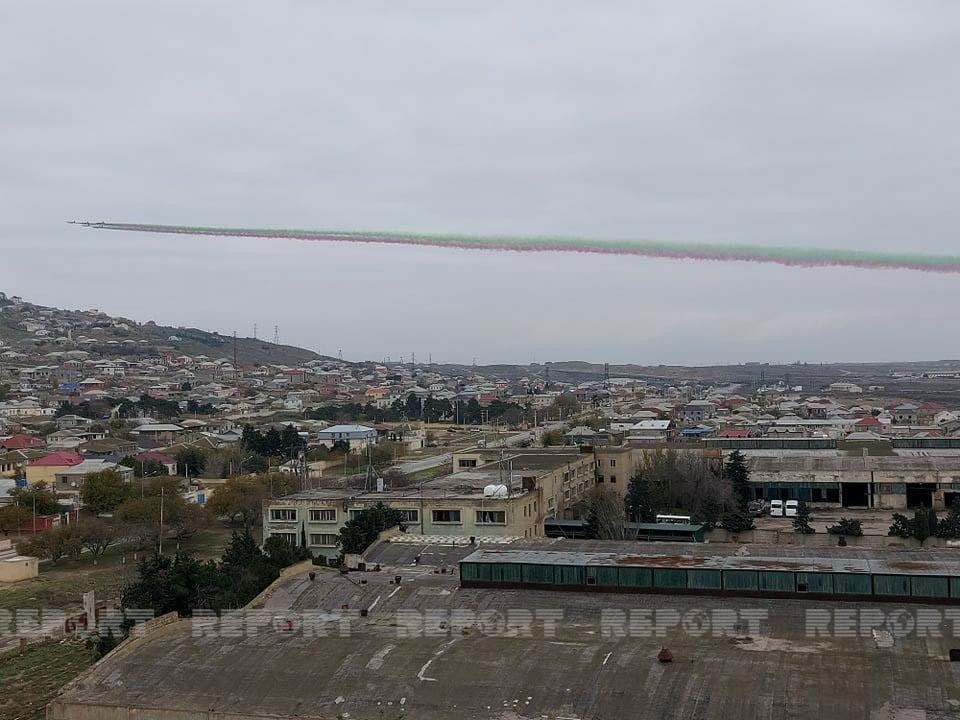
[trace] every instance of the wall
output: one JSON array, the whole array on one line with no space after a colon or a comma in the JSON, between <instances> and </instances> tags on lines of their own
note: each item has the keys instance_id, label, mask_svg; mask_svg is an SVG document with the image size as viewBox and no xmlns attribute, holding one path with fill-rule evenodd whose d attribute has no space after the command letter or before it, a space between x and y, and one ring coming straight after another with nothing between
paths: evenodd
<instances>
[{"instance_id":1,"label":"wall","mask_svg":"<svg viewBox=\"0 0 960 720\"><path fill-rule=\"evenodd\" d=\"M38 576L38 558L26 556L17 556L13 558L0 560L0 583L9 583L18 582L34 578Z\"/></svg>"}]
</instances>

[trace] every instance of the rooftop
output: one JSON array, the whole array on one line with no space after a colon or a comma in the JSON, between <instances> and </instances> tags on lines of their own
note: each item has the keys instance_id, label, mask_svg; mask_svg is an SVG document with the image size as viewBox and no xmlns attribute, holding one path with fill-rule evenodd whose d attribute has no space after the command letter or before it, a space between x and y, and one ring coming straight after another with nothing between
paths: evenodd
<instances>
[{"instance_id":1,"label":"rooftop","mask_svg":"<svg viewBox=\"0 0 960 720\"><path fill-rule=\"evenodd\" d=\"M49 717L95 717L118 712L148 715L155 720L235 714L248 718L373 719L407 717L422 720L483 720L635 718L639 720L700 717L721 720L788 715L796 720L836 718L955 717L959 703L956 663L946 662L953 637L898 636L882 646L868 632L813 635L806 630L810 611L857 613L857 604L750 598L689 597L666 595L630 596L459 588L456 574L436 574L439 565L454 568L468 548L385 544L378 547L369 560L383 564L384 571L348 576L320 571L312 583L302 572L279 581L252 631L236 624L233 632L216 632L181 620L111 654L58 695ZM763 618L740 627L713 624L723 613ZM675 660L665 665L656 660L660 648L669 647ZM545 611L555 612L555 627L540 619ZM682 619L690 617L702 624L685 628ZM299 624L309 619L315 632Z\"/></svg>"}]
</instances>

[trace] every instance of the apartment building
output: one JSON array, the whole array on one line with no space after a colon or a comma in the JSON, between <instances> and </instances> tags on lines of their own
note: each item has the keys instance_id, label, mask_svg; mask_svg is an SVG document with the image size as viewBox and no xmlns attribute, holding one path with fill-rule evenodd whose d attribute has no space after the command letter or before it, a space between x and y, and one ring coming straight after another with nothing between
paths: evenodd
<instances>
[{"instance_id":1,"label":"apartment building","mask_svg":"<svg viewBox=\"0 0 960 720\"><path fill-rule=\"evenodd\" d=\"M381 502L402 512L408 532L426 535L459 536L542 537L544 519L573 512L576 504L595 483L592 454L579 452L575 447L503 451L484 450L455 453L452 461L455 471L446 476L401 488L385 488L382 492L337 488L316 489L265 502L263 515L264 537L278 535L295 545L308 547L314 555L330 558L338 555L337 537L344 524L363 510ZM505 486L493 493L491 486Z\"/></svg>"}]
</instances>

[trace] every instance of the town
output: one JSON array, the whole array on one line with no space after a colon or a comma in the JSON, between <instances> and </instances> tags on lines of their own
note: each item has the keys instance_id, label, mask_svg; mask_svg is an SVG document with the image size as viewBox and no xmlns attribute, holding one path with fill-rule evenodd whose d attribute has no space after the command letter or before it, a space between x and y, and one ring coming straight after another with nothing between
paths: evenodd
<instances>
[{"instance_id":1,"label":"town","mask_svg":"<svg viewBox=\"0 0 960 720\"><path fill-rule=\"evenodd\" d=\"M98 311L63 311L0 294L0 586L20 590L40 582L71 587L48 595L47 613L74 620L40 623L33 640L95 627L103 615L124 610L136 596L152 618L250 606L297 567L361 570L373 565L404 574L404 563L444 572L459 561L462 587L510 588L605 584L631 591L657 588L656 575L602 574L610 552L659 552L678 541L708 549L730 569L696 571L711 577L668 585L670 593L764 594L763 573L745 586L731 549L755 547L758 555L782 576L787 556L861 558L817 562L864 563L864 574L890 552L909 552L915 576L902 574L886 591L885 575L831 576L827 586L800 572L767 588L785 596L877 598L879 594L914 602L954 601L960 591L949 548L960 542L960 376L945 364L853 368L798 365L644 369L563 363L485 368L410 361L351 362L273 343L114 318ZM185 557L215 558L223 552L215 573L230 574L227 558L237 553L268 568L244 590L218 593L197 604L199 588L178 599L146 593L154 576L177 577ZM61 718L92 701L77 690L51 705ZM568 550L581 543L586 571L555 557L558 541ZM11 623L0 639L15 647L17 592L3 600ZM926 563L938 563L946 577L927 578ZM124 637L119 625L101 655Z\"/></svg>"}]
</instances>

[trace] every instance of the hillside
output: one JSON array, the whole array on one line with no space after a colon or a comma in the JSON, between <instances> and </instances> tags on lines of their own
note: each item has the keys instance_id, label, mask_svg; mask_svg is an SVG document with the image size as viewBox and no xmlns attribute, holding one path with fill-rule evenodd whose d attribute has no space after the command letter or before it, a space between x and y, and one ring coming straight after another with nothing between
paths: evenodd
<instances>
[{"instance_id":1,"label":"hillside","mask_svg":"<svg viewBox=\"0 0 960 720\"><path fill-rule=\"evenodd\" d=\"M44 306L8 297L0 292L0 342L16 349L42 353L74 348L83 349L85 343L95 347L98 353L118 356L142 354L145 348L173 348L187 355L206 355L212 358L234 358L234 338L195 328L173 327L150 322L142 323L123 317L116 317L94 310L67 310ZM303 348L239 336L236 340L236 359L241 364L264 364L297 365L310 360L332 359Z\"/></svg>"}]
</instances>

